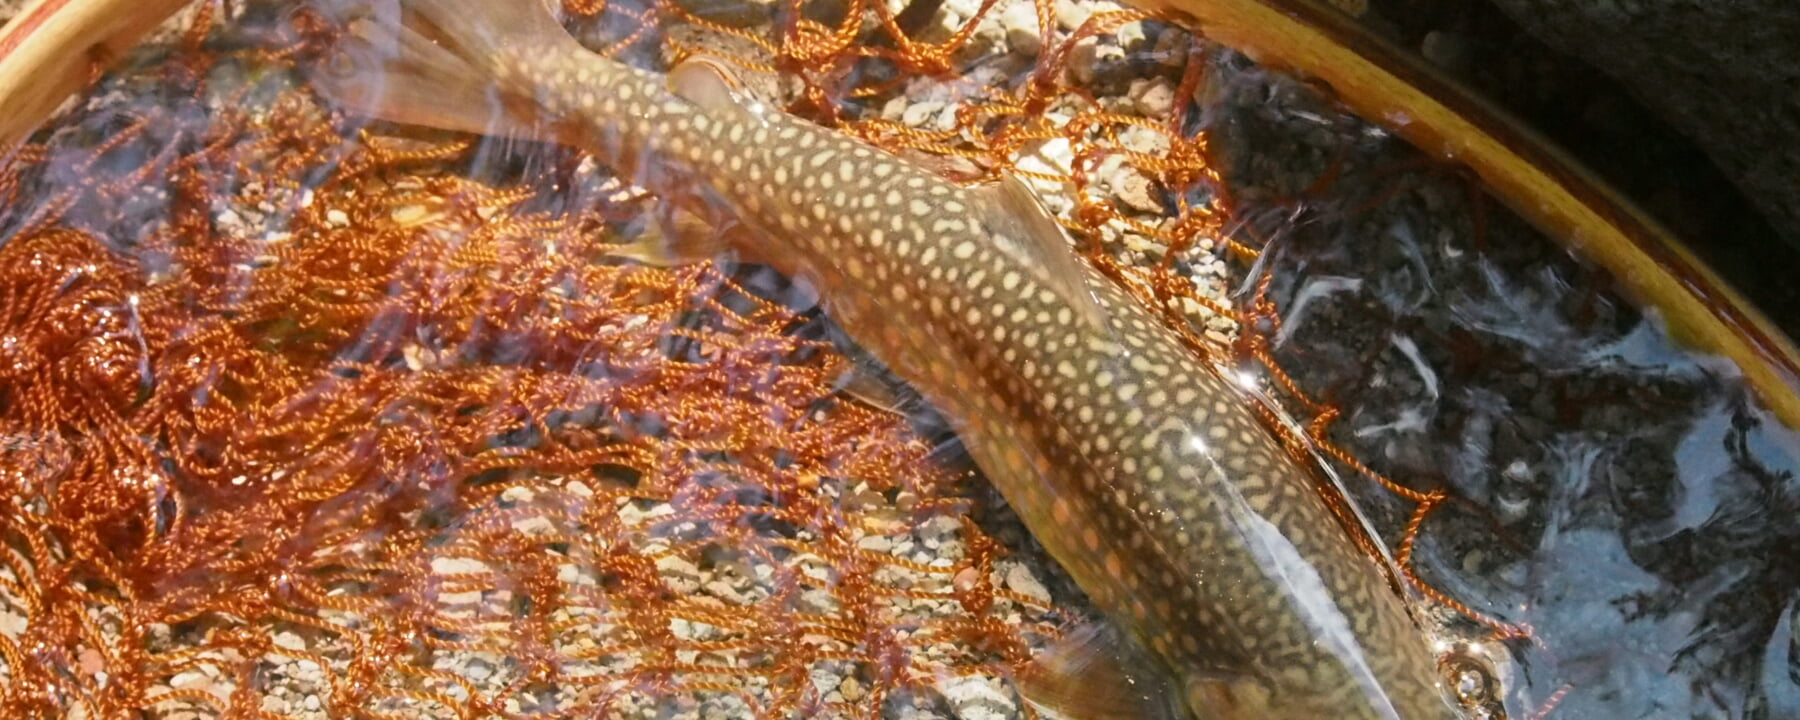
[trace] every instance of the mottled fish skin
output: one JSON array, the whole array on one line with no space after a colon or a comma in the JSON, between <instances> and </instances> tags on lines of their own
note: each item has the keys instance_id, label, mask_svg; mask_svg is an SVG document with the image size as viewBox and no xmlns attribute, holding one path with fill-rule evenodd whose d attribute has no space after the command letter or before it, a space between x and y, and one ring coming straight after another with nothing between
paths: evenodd
<instances>
[{"instance_id":1,"label":"mottled fish skin","mask_svg":"<svg viewBox=\"0 0 1800 720\"><path fill-rule=\"evenodd\" d=\"M1456 717L1436 686L1435 661L1381 567L1358 549L1317 491L1311 475L1266 428L1240 386L1196 362L1175 335L1085 263L1074 263L1093 296L1081 297L1047 275L1028 228L994 188L964 188L853 138L732 98L670 90L670 80L584 51L545 12L538 37L489 39L485 61L501 87L534 100L548 117L575 127L590 150L660 193L682 194L755 231L745 251L817 286L828 315L950 417L980 468L1093 601L1144 647L1181 690L1191 718L1364 718L1390 720ZM419 0L412 5L445 35L480 33L484 21L520 26L519 18L489 19L483 3ZM1104 310L1104 322L1084 320L1084 302Z\"/></svg>"}]
</instances>

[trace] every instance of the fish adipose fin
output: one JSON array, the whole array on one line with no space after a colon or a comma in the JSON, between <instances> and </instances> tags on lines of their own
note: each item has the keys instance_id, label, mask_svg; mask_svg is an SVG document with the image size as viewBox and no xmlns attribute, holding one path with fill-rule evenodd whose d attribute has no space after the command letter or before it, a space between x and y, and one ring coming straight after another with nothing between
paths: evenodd
<instances>
[{"instance_id":1,"label":"fish adipose fin","mask_svg":"<svg viewBox=\"0 0 1800 720\"><path fill-rule=\"evenodd\" d=\"M1151 660L1109 623L1094 622L1076 627L1038 656L1015 680L1021 697L1046 714L1068 720L1176 720L1183 717L1176 695L1163 675L1152 667Z\"/></svg>"},{"instance_id":2,"label":"fish adipose fin","mask_svg":"<svg viewBox=\"0 0 1800 720\"><path fill-rule=\"evenodd\" d=\"M1042 202L1021 179L1007 173L997 184L977 191L985 194L989 207L987 223L999 236L997 241L1003 249L1013 254L1033 270L1038 280L1072 306L1080 319L1092 329L1103 332L1108 331L1107 314L1089 284L1090 272L1070 248L1065 231Z\"/></svg>"},{"instance_id":3,"label":"fish adipose fin","mask_svg":"<svg viewBox=\"0 0 1800 720\"><path fill-rule=\"evenodd\" d=\"M324 93L353 111L386 121L461 132L536 139L538 102L530 89L515 82L503 82L500 62L529 47L535 56L552 47L562 52L582 49L539 0L510 3L456 0L405 0L400 22L391 17L365 17L347 22L350 35L340 49L341 54L312 76Z\"/></svg>"}]
</instances>

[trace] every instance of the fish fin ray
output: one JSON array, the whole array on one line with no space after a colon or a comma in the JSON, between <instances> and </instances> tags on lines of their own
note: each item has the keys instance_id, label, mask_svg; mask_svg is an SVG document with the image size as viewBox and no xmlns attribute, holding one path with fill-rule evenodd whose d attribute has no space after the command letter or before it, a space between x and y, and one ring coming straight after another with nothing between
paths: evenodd
<instances>
[{"instance_id":1,"label":"fish fin ray","mask_svg":"<svg viewBox=\"0 0 1800 720\"><path fill-rule=\"evenodd\" d=\"M1110 623L1092 622L1075 627L1036 658L1016 679L1016 685L1022 698L1044 712L1067 720L1176 720L1182 717L1180 707L1173 702L1168 680L1153 667L1149 658Z\"/></svg>"},{"instance_id":2,"label":"fish fin ray","mask_svg":"<svg viewBox=\"0 0 1800 720\"><path fill-rule=\"evenodd\" d=\"M496 2L492 0L405 0L403 6L408 15L407 22L415 24L421 19L435 31L431 35L470 63L487 69L483 76L495 77L500 63L519 57L522 50L533 56L542 56L548 51L581 50L579 44L563 27L544 0L522 0L515 2Z\"/></svg>"},{"instance_id":3,"label":"fish fin ray","mask_svg":"<svg viewBox=\"0 0 1800 720\"><path fill-rule=\"evenodd\" d=\"M630 242L612 247L605 252L607 256L627 259L658 267L673 267L701 262L715 258L731 247L726 231L679 207L669 207L666 212L652 213L650 222L638 237Z\"/></svg>"},{"instance_id":4,"label":"fish fin ray","mask_svg":"<svg viewBox=\"0 0 1800 720\"><path fill-rule=\"evenodd\" d=\"M1029 266L1038 278L1073 307L1083 321L1094 330L1108 331L1107 314L1089 283L1090 272L1069 246L1066 233L1047 208L1023 180L1012 174L1004 174L997 184L982 191L989 196L996 222L1011 242L1003 249L1016 255Z\"/></svg>"},{"instance_id":5,"label":"fish fin ray","mask_svg":"<svg viewBox=\"0 0 1800 720\"><path fill-rule=\"evenodd\" d=\"M386 121L462 132L535 139L539 106L534 90L517 82L504 82L500 64L518 55L518 48L554 49L560 43L564 51L580 51L580 47L539 0L513 4L448 0L407 0L398 19L388 12L346 20L352 39L345 44L338 59L312 74L324 92L350 110Z\"/></svg>"},{"instance_id":6,"label":"fish fin ray","mask_svg":"<svg viewBox=\"0 0 1800 720\"><path fill-rule=\"evenodd\" d=\"M313 72L314 84L328 97L350 111L394 123L425 126L443 130L529 139L536 138L528 123L516 122L520 114L505 97L486 86L467 81L479 75L478 69L410 28L397 26L385 28L368 19L353 22L349 28L354 39L342 45L342 62Z\"/></svg>"},{"instance_id":7,"label":"fish fin ray","mask_svg":"<svg viewBox=\"0 0 1800 720\"><path fill-rule=\"evenodd\" d=\"M894 383L879 375L874 369L853 364L840 375L834 384L837 391L873 409L891 414L905 416L909 414L909 407L917 403L917 399L909 394Z\"/></svg>"}]
</instances>

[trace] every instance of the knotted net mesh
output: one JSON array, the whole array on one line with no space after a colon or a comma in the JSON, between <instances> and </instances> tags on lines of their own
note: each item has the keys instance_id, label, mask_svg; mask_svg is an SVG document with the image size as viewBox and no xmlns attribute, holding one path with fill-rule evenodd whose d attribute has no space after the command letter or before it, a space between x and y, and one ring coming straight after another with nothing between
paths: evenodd
<instances>
[{"instance_id":1,"label":"knotted net mesh","mask_svg":"<svg viewBox=\"0 0 1800 720\"><path fill-rule=\"evenodd\" d=\"M8 717L923 717L948 714L946 698L995 698L992 713L1033 713L1012 699L1008 677L1084 611L987 489L908 420L838 391L856 360L801 294L764 270L716 263L660 269L608 255L640 231L655 203L570 149L376 125L338 111L301 81L307 69L330 60L340 29L305 3L199 4L174 40L104 81L0 168L0 544L0 713ZM1048 0L1011 25L1051 31L989 63L1000 3L950 7L825 0L739 6L567 0L564 15L591 48L650 66L702 51L769 75L788 109L977 182L1010 171L1040 185L1091 259L1157 309L1202 353L1267 360L1266 337L1280 329L1265 298L1234 309L1226 291L1255 272L1255 233L1228 229L1231 196L1212 170L1197 104L1155 98L1204 96L1218 48L1133 12L1103 11L1077 19ZM1289 387L1323 447L1333 411ZM941 98L929 114L881 109L899 95ZM1444 498L1390 484L1423 515ZM1150 80L1124 82L1107 62Z\"/></svg>"}]
</instances>

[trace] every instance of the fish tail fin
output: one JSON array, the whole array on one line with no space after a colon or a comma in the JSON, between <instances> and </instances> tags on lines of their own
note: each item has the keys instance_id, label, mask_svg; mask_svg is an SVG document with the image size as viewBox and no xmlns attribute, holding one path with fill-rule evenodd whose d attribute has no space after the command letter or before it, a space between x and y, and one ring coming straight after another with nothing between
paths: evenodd
<instances>
[{"instance_id":1,"label":"fish tail fin","mask_svg":"<svg viewBox=\"0 0 1800 720\"><path fill-rule=\"evenodd\" d=\"M347 23L350 35L340 47L340 54L313 77L325 93L352 111L385 121L470 133L523 137L536 125L543 108L520 63L525 54L581 49L541 0L506 3L487 0L403 0L401 17L363 17Z\"/></svg>"}]
</instances>

